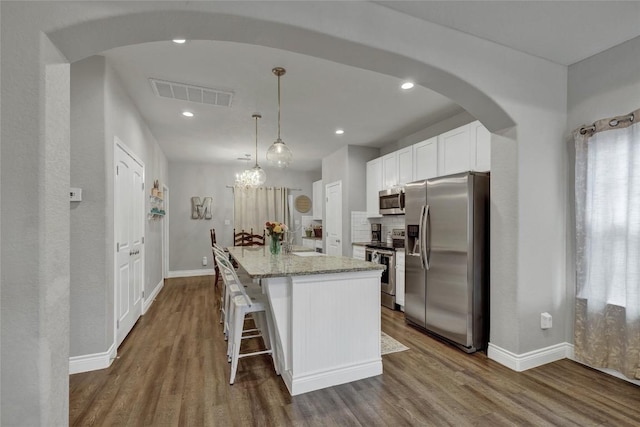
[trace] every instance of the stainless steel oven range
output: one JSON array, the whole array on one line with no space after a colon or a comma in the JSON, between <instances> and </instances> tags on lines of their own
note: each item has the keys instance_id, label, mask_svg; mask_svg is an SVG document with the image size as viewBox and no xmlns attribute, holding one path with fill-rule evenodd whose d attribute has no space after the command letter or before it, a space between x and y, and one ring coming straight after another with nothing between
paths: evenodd
<instances>
[{"instance_id":1,"label":"stainless steel oven range","mask_svg":"<svg viewBox=\"0 0 640 427\"><path fill-rule=\"evenodd\" d=\"M389 247L371 245L367 245L365 252L366 260L369 261L385 265L386 269L382 272L381 283L381 304L384 306L395 310L396 292L396 275L395 248Z\"/></svg>"}]
</instances>

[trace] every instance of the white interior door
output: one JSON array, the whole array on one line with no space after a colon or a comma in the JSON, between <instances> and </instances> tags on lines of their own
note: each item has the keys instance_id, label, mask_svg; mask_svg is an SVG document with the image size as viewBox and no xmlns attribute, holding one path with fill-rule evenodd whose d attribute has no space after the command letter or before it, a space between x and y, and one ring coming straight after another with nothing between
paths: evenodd
<instances>
[{"instance_id":1,"label":"white interior door","mask_svg":"<svg viewBox=\"0 0 640 427\"><path fill-rule=\"evenodd\" d=\"M342 190L341 181L337 181L326 185L326 251L327 255L336 256L342 256Z\"/></svg>"},{"instance_id":2,"label":"white interior door","mask_svg":"<svg viewBox=\"0 0 640 427\"><path fill-rule=\"evenodd\" d=\"M144 169L143 165L130 156L120 145L116 143L115 154L115 178L114 197L116 250L115 295L116 329L117 347L121 344L140 316L142 307L143 262L144 222Z\"/></svg>"}]
</instances>

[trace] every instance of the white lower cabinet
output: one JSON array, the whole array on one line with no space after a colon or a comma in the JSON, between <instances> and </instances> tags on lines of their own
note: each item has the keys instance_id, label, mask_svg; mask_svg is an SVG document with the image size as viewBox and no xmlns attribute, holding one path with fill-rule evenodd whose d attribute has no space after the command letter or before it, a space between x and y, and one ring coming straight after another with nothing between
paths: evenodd
<instances>
[{"instance_id":1,"label":"white lower cabinet","mask_svg":"<svg viewBox=\"0 0 640 427\"><path fill-rule=\"evenodd\" d=\"M404 311L405 301L405 252L398 250L396 252L396 303L400 306L402 311Z\"/></svg>"},{"instance_id":2,"label":"white lower cabinet","mask_svg":"<svg viewBox=\"0 0 640 427\"><path fill-rule=\"evenodd\" d=\"M314 239L306 238L302 238L302 245L305 247L311 248L315 248L315 241Z\"/></svg>"},{"instance_id":3,"label":"white lower cabinet","mask_svg":"<svg viewBox=\"0 0 640 427\"><path fill-rule=\"evenodd\" d=\"M363 260L365 260L365 247L360 245L352 245L352 257L356 259Z\"/></svg>"}]
</instances>

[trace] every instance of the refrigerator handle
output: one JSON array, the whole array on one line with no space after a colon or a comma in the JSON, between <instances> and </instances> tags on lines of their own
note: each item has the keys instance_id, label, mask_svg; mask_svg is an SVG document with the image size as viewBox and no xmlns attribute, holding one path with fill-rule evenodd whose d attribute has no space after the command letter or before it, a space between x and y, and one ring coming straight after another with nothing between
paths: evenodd
<instances>
[{"instance_id":1,"label":"refrigerator handle","mask_svg":"<svg viewBox=\"0 0 640 427\"><path fill-rule=\"evenodd\" d=\"M430 214L430 206L428 205L426 206L425 225L425 237L426 269L428 270L430 269L431 241L431 237Z\"/></svg>"},{"instance_id":2,"label":"refrigerator handle","mask_svg":"<svg viewBox=\"0 0 640 427\"><path fill-rule=\"evenodd\" d=\"M430 253L430 248L428 247L430 243L428 240L430 230L428 230L429 216L429 205L425 205L422 212L421 219L421 237L421 255L423 266L426 271L430 269L429 257Z\"/></svg>"},{"instance_id":3,"label":"refrigerator handle","mask_svg":"<svg viewBox=\"0 0 640 427\"><path fill-rule=\"evenodd\" d=\"M420 217L419 221L420 233L418 238L419 246L419 253L422 266L423 269L428 270L428 267L426 262L425 249L425 236L424 229L426 212L427 206L423 205L421 209Z\"/></svg>"}]
</instances>

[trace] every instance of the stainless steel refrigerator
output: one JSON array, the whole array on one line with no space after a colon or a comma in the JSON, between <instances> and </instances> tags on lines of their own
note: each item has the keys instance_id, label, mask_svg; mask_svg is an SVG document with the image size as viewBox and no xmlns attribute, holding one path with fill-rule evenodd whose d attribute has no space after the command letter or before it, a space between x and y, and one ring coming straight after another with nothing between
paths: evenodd
<instances>
[{"instance_id":1,"label":"stainless steel refrigerator","mask_svg":"<svg viewBox=\"0 0 640 427\"><path fill-rule=\"evenodd\" d=\"M472 352L486 348L488 341L489 303L489 173L466 172L457 174L410 183L405 188L405 287L405 314L407 322L445 339L467 352Z\"/></svg>"}]
</instances>

